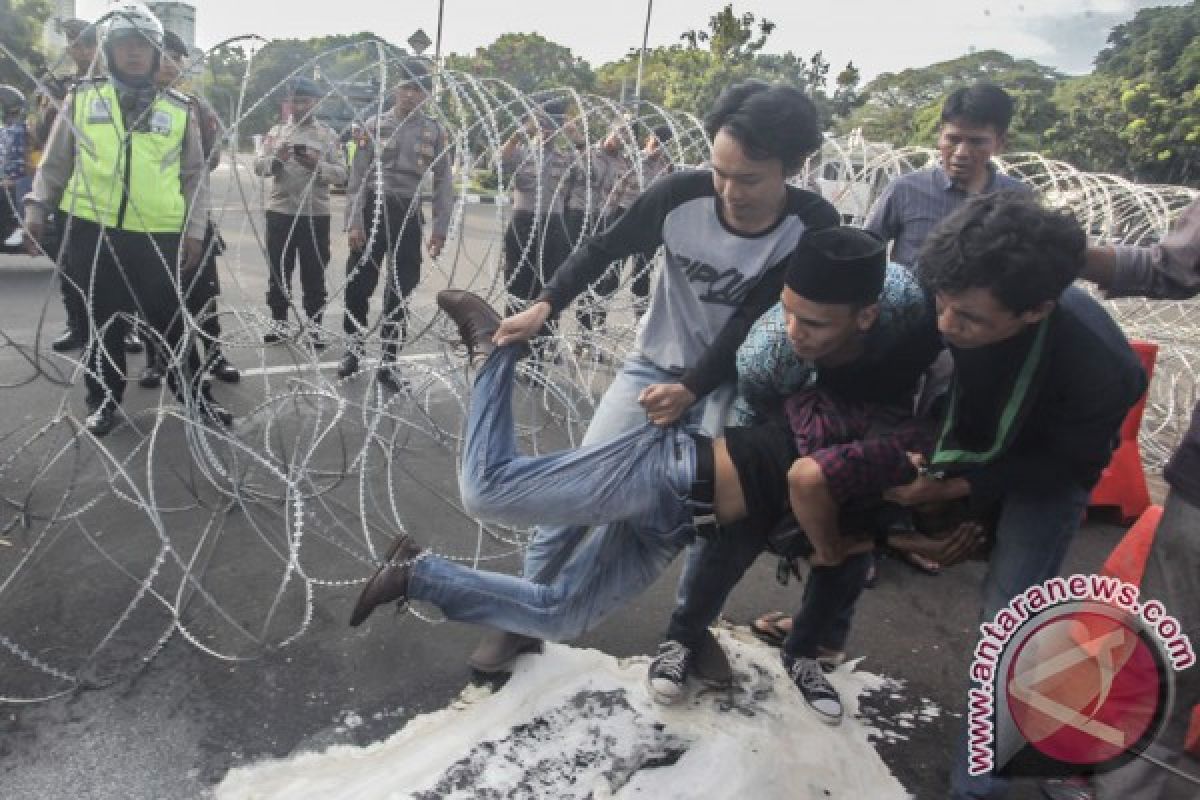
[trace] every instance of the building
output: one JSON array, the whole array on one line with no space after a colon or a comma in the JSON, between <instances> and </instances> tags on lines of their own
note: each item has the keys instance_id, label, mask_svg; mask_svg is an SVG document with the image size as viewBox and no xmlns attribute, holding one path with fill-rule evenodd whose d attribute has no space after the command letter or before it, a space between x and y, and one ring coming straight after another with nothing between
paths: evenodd
<instances>
[{"instance_id":1,"label":"building","mask_svg":"<svg viewBox=\"0 0 1200 800\"><path fill-rule=\"evenodd\" d=\"M193 4L182 2L148 2L147 7L159 18L165 30L171 31L181 37L191 53L196 49L195 32L196 10Z\"/></svg>"}]
</instances>

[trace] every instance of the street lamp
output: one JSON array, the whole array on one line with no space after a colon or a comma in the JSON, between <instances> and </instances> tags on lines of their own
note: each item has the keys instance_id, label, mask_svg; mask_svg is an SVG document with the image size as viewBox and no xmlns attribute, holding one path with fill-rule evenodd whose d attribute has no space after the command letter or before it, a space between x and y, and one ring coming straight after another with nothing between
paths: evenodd
<instances>
[{"instance_id":1,"label":"street lamp","mask_svg":"<svg viewBox=\"0 0 1200 800\"><path fill-rule=\"evenodd\" d=\"M643 69L645 55L647 47L648 37L648 33L650 24L653 0L647 0L647 11L642 44L639 56L635 87L635 111L640 109Z\"/></svg>"}]
</instances>

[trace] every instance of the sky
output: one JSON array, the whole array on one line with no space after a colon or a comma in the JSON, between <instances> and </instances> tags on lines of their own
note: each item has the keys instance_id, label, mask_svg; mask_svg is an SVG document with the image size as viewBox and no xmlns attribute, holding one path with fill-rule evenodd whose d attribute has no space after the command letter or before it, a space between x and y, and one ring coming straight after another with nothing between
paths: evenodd
<instances>
[{"instance_id":1,"label":"sky","mask_svg":"<svg viewBox=\"0 0 1200 800\"><path fill-rule=\"evenodd\" d=\"M1076 74L1087 73L1113 25L1130 20L1139 8L1182 3L1178 0L852 0L812 3L789 0L738 0L733 8L775 21L777 27L768 42L768 52L793 51L805 57L820 49L836 71L852 59L867 80L882 72L923 66L982 49L998 49ZM536 32L569 48L596 67L640 45L648 5L642 0L606 0L584 4L550 0L444 0L443 53L469 53L505 32ZM204 47L240 34L295 38L370 30L400 45L419 27L435 38L439 0L339 0L334 4L271 0L193 0L197 10L197 44ZM728 0L653 0L648 45L673 45L684 30L705 27L709 16L722 8ZM98 17L108 4L105 0L76 0L79 16Z\"/></svg>"}]
</instances>

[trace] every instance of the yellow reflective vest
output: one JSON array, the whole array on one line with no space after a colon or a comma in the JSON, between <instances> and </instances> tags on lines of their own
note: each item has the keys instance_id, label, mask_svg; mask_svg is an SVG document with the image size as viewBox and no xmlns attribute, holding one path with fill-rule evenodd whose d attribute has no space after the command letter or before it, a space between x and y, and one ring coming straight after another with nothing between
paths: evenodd
<instances>
[{"instance_id":1,"label":"yellow reflective vest","mask_svg":"<svg viewBox=\"0 0 1200 800\"><path fill-rule=\"evenodd\" d=\"M109 227L144 233L181 233L185 225L187 207L182 188L181 161L189 108L186 98L172 91L159 93L147 114L149 118L139 131L127 132L115 86L106 82L79 84L74 95L73 117L76 128L76 154L73 172L64 193L60 208L63 212Z\"/></svg>"}]
</instances>

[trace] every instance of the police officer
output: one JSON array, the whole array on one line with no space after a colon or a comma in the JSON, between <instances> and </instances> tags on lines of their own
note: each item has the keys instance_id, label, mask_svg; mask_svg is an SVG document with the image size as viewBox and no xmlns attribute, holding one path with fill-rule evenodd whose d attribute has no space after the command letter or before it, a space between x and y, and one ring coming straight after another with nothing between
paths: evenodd
<instances>
[{"instance_id":1,"label":"police officer","mask_svg":"<svg viewBox=\"0 0 1200 800\"><path fill-rule=\"evenodd\" d=\"M641 185L643 190L664 176L674 172L674 165L666 146L674 138L674 130L668 125L661 125L656 127L647 135L641 155L642 166ZM647 306L656 249L637 253L633 257L633 275L631 283L635 312L640 319Z\"/></svg>"},{"instance_id":2,"label":"police officer","mask_svg":"<svg viewBox=\"0 0 1200 800\"><path fill-rule=\"evenodd\" d=\"M383 299L382 356L378 380L393 391L401 386L393 370L398 350L407 336L407 301L421 279L422 240L421 183L427 173L433 174L433 229L427 244L430 255L436 259L444 247L453 209L452 160L446 128L421 110L431 91L431 77L424 63L411 59L401 66L401 82L394 88L392 110L367 119L363 144L357 149L349 180L346 219L350 252L346 266L347 278L344 329L350 341L337 369L340 378L355 374L364 355L369 299L378 282L386 258L389 262Z\"/></svg>"},{"instance_id":3,"label":"police officer","mask_svg":"<svg viewBox=\"0 0 1200 800\"><path fill-rule=\"evenodd\" d=\"M287 325L292 272L299 261L303 309L308 319L309 342L316 350L325 347L319 328L326 299L325 268L330 259L330 185L345 182L347 170L340 142L334 130L316 119L315 111L321 96L317 85L307 78L295 78L289 90L290 120L272 127L264 138L263 152L254 161L255 174L273 178L266 213L267 246L270 269L267 303L272 315L272 325L262 339L269 344L281 342L289 337Z\"/></svg>"},{"instance_id":4,"label":"police officer","mask_svg":"<svg viewBox=\"0 0 1200 800\"><path fill-rule=\"evenodd\" d=\"M121 341L138 313L154 330L157 344L180 356L180 369L169 372L168 379L180 400L198 399L195 408L205 422L231 423L232 415L209 398L203 383L192 381L181 348L184 326L179 300L179 268L194 269L201 260L208 207L207 172L198 128L187 97L172 91L159 92L154 82L164 33L160 22L141 3L125 2L112 9L102 44L112 77L85 80L65 99L63 116L55 122L31 193L26 199L26 227L36 240L43 231L47 210L57 208L71 228L67 244L71 263L95 262L91 303L98 341L92 340L85 357L89 432L102 437L114 428L125 387L125 354Z\"/></svg>"},{"instance_id":5,"label":"police officer","mask_svg":"<svg viewBox=\"0 0 1200 800\"><path fill-rule=\"evenodd\" d=\"M549 100L534 108L521 127L512 134L501 149L500 158L503 173L512 176L512 216L505 235L505 275L509 297L507 308L510 315L518 312L540 295L544 284L550 279L569 253L562 213L571 175L574 154L559 146L558 128L563 124L565 104L558 100Z\"/></svg>"},{"instance_id":6,"label":"police officer","mask_svg":"<svg viewBox=\"0 0 1200 800\"><path fill-rule=\"evenodd\" d=\"M221 327L216 311L216 301L220 291L216 257L223 248L223 243L210 218L205 234L204 255L199 269L183 275L183 294L188 313L194 317L202 333L206 351L205 365L208 371L220 380L232 383L240 380L240 372L225 357L221 348ZM207 165L210 172L218 166L221 158L220 141L221 124L214 109L197 94L188 93L198 125ZM165 31L163 41L163 48L156 80L158 87L163 90L176 88L189 55L187 46L174 31ZM147 358L147 364L138 382L143 388L156 388L160 383L166 367L156 355L162 355L152 349Z\"/></svg>"},{"instance_id":7,"label":"police officer","mask_svg":"<svg viewBox=\"0 0 1200 800\"><path fill-rule=\"evenodd\" d=\"M47 90L39 95L38 119L32 130L32 145L34 150L44 150L58 113L58 108L69 90L87 77L103 75L103 62L99 57L99 44L96 26L82 19L72 18L61 22L60 29L67 41L66 54L75 68L75 74L64 81L50 76L43 82ZM58 257L61 270L61 289L67 321L66 328L50 345L55 352L67 352L85 347L90 337L90 324L86 294L91 283L92 265L90 259L80 264L71 263L63 243L66 233L57 214L50 209L52 235L44 234L51 257ZM127 353L141 352L142 345L131 328L123 341Z\"/></svg>"}]
</instances>

